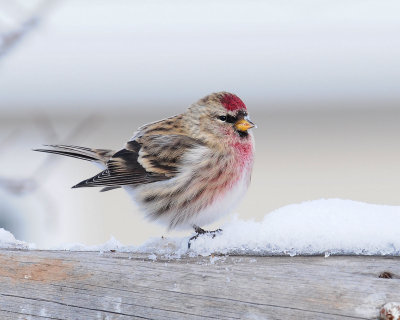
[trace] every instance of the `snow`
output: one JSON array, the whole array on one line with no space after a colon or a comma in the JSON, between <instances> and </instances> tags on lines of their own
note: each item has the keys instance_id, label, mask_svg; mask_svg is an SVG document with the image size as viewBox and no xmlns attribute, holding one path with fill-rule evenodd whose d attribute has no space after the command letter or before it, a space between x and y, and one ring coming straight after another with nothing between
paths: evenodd
<instances>
[{"instance_id":1,"label":"snow","mask_svg":"<svg viewBox=\"0 0 400 320\"><path fill-rule=\"evenodd\" d=\"M330 255L345 254L368 255L400 255L400 238L399 234L400 216L400 206L391 206L370 204L348 200L332 199L325 200L323 199L285 206L266 215L261 222L251 221L244 221L236 218L222 227L223 232L213 238L209 235L200 236L192 244L188 254L203 255L209 255L213 253L228 254L271 255ZM181 255L187 253L187 238L181 239L152 239L135 249L139 252L150 252L162 255Z\"/></svg>"},{"instance_id":2,"label":"snow","mask_svg":"<svg viewBox=\"0 0 400 320\"><path fill-rule=\"evenodd\" d=\"M400 207L367 204L348 200L331 199L305 202L300 204L289 205L279 209L265 216L262 222L236 220L223 227L223 236L216 236L213 240L209 237L201 237L192 244L193 251L203 255L208 252L257 254L280 254L299 255L323 254L327 256L333 254L396 255L400 255L400 239L399 235Z\"/></svg>"},{"instance_id":3,"label":"snow","mask_svg":"<svg viewBox=\"0 0 400 320\"><path fill-rule=\"evenodd\" d=\"M217 258L212 254L280 255L325 255L325 256L341 254L372 255L400 255L400 238L399 234L400 216L400 206L391 206L370 204L348 200L334 199L323 199L285 206L266 215L262 221L258 222L251 220L246 221L236 218L222 226L223 231L213 238L210 234L202 235L190 243L192 248L188 249L188 241L192 234L182 238L167 238L163 237L150 239L140 246L125 246L112 237L109 241L102 245L94 246L87 246L80 244L71 244L50 248L77 251L98 251L103 252L110 251L144 253L148 254L148 258L154 261L160 256L171 258L179 258L186 255L193 256L211 256L210 263L214 263ZM0 247L33 247L15 239L12 234L0 228Z\"/></svg>"},{"instance_id":4,"label":"snow","mask_svg":"<svg viewBox=\"0 0 400 320\"><path fill-rule=\"evenodd\" d=\"M0 248L5 249L15 248L20 249L34 249L35 245L34 244L30 244L23 241L16 240L13 234L6 230L2 228L0 228Z\"/></svg>"},{"instance_id":5,"label":"snow","mask_svg":"<svg viewBox=\"0 0 400 320\"><path fill-rule=\"evenodd\" d=\"M112 236L111 237L106 243L99 245L87 246L83 244L77 243L64 244L59 246L53 246L49 248L41 248L44 249L60 250L75 251L97 251L101 252L114 251L122 251L127 248L127 247L122 244L116 239Z\"/></svg>"}]
</instances>

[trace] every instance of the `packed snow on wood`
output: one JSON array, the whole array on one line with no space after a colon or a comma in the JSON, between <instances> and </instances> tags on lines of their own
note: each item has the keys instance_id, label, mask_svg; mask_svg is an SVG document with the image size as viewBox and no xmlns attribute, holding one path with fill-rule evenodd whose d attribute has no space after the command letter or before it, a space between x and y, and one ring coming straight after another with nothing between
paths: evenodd
<instances>
[{"instance_id":1,"label":"packed snow on wood","mask_svg":"<svg viewBox=\"0 0 400 320\"><path fill-rule=\"evenodd\" d=\"M400 206L392 206L368 204L349 200L331 199L327 200L318 200L285 206L266 215L260 223L252 220L246 221L235 218L222 227L223 231L213 238L210 234L201 235L190 243L192 248L188 249L188 240L193 234L183 238L159 238L151 239L140 246L127 246L123 245L113 238L103 245L89 247L78 244L67 245L52 249L102 251L114 251L148 253L152 260L156 260L157 256L178 257L185 255L236 254L261 255L323 255L328 256L332 254L383 255L400 255ZM3 247L18 242L11 234L4 230L0 234L0 246Z\"/></svg>"},{"instance_id":2,"label":"packed snow on wood","mask_svg":"<svg viewBox=\"0 0 400 320\"><path fill-rule=\"evenodd\" d=\"M5 249L34 249L35 245L34 244L30 244L23 241L16 240L16 239L13 234L6 230L2 228L0 228L0 248Z\"/></svg>"},{"instance_id":3,"label":"packed snow on wood","mask_svg":"<svg viewBox=\"0 0 400 320\"><path fill-rule=\"evenodd\" d=\"M280 254L289 255L317 255L346 254L369 255L400 255L400 206L375 205L347 200L331 199L312 201L285 206L266 215L261 222L235 219L222 227L223 232L213 238L209 235L204 235L192 242L190 252L202 255L208 255L212 253L233 254L270 255ZM135 250L146 252L162 254L172 253L179 254L186 252L188 238L182 239L158 239L150 240Z\"/></svg>"}]
</instances>

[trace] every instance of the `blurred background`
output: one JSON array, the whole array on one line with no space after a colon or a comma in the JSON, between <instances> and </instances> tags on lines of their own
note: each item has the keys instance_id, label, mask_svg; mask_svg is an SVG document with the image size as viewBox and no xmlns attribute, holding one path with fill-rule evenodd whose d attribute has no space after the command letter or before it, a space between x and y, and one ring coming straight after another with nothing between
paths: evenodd
<instances>
[{"instance_id":1,"label":"blurred background","mask_svg":"<svg viewBox=\"0 0 400 320\"><path fill-rule=\"evenodd\" d=\"M97 244L104 242L112 235L125 244L139 244L151 237L181 235L189 232L167 233L163 227L147 222L122 190L100 193L94 188L71 190L71 186L99 171L91 164L73 159L32 152L32 148L51 143L62 143L114 149L121 148L141 124L182 112L192 103L209 93L224 90L238 94L246 104L258 127L255 131L257 152L252 184L237 212L239 218L261 220L266 213L287 204L322 198L341 198L390 205L400 205L400 2L371 0L304 0L154 1L86 1L0 0L0 226L10 231L19 239L50 247L66 242ZM222 221L208 228L221 226Z\"/></svg>"}]
</instances>

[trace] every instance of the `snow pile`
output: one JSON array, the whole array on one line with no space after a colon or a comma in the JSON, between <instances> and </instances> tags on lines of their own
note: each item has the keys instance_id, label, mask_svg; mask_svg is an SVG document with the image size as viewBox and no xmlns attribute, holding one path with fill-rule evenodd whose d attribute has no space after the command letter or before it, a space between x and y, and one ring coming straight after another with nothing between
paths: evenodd
<instances>
[{"instance_id":1,"label":"snow pile","mask_svg":"<svg viewBox=\"0 0 400 320\"><path fill-rule=\"evenodd\" d=\"M29 244L25 242L21 241L15 239L14 235L8 231L2 228L0 228L0 248L5 249L3 248L11 249L9 248L16 249L33 249L35 246L33 244Z\"/></svg>"},{"instance_id":2,"label":"snow pile","mask_svg":"<svg viewBox=\"0 0 400 320\"><path fill-rule=\"evenodd\" d=\"M383 255L400 255L400 206L389 206L368 204L349 200L330 199L328 200L318 200L285 206L266 215L262 222L246 221L236 219L222 227L223 232L213 238L209 235L200 236L192 242L189 254L209 255L213 253L230 254L269 255L323 255L328 256L332 254ZM183 239L154 239L137 248L135 251L153 253L164 255L179 255L187 253L187 245L188 237Z\"/></svg>"},{"instance_id":3,"label":"snow pile","mask_svg":"<svg viewBox=\"0 0 400 320\"><path fill-rule=\"evenodd\" d=\"M227 253L264 254L287 254L291 255L340 254L385 255L400 255L400 206L386 206L369 204L347 200L331 199L312 201L286 206L266 215L262 222L236 220L223 227L223 234L212 239L208 237L201 237L192 244L193 251L199 254L206 254L212 252Z\"/></svg>"},{"instance_id":4,"label":"snow pile","mask_svg":"<svg viewBox=\"0 0 400 320\"><path fill-rule=\"evenodd\" d=\"M93 246L86 246L79 244L70 244L50 249L57 249L77 251L111 251L144 253L149 254L149 259L155 260L160 256L171 258L178 258L184 255L194 256L198 255L223 254L272 255L323 255L328 256L333 254L380 255L400 255L400 206L373 205L349 200L331 199L327 200L318 200L285 206L266 215L261 222L239 220L235 219L222 227L223 231L213 238L210 234L201 235L190 243L192 248L188 249L188 243L190 236L182 238L152 238L140 246L125 246L113 238L103 245ZM12 234L0 228L0 247L4 248L17 247L30 247L26 243L15 240Z\"/></svg>"}]
</instances>

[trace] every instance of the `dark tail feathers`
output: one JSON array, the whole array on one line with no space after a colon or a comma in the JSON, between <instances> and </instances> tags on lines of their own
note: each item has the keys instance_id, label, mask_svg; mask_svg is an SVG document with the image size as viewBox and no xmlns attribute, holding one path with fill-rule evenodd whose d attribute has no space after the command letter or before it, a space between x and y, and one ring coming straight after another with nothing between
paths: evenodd
<instances>
[{"instance_id":1,"label":"dark tail feathers","mask_svg":"<svg viewBox=\"0 0 400 320\"><path fill-rule=\"evenodd\" d=\"M66 156L80 159L90 161L98 162L106 164L107 162L115 152L111 150L105 149L96 149L76 146L66 145L44 145L48 148L38 149L34 149L34 151L44 152Z\"/></svg>"}]
</instances>

